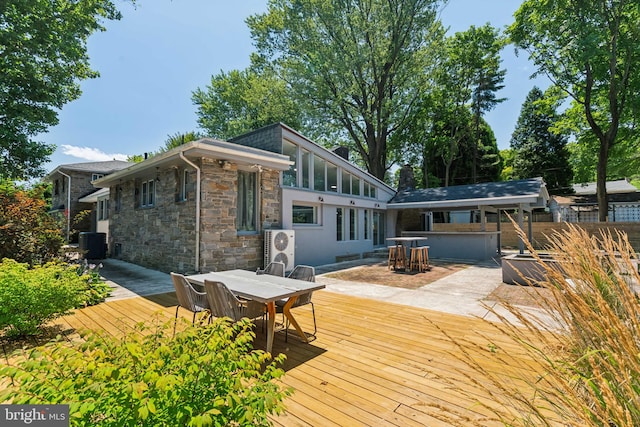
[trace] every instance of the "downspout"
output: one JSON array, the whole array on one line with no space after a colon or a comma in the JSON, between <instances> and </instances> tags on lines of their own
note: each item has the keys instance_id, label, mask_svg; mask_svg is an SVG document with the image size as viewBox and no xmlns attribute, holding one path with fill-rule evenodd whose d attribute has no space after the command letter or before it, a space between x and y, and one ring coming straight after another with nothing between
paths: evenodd
<instances>
[{"instance_id":1,"label":"downspout","mask_svg":"<svg viewBox=\"0 0 640 427\"><path fill-rule=\"evenodd\" d=\"M200 226L201 214L200 210L201 194L201 169L192 162L185 157L182 151L179 154L180 158L186 163L195 169L197 174L196 181L196 204L195 227L195 271L200 273Z\"/></svg>"},{"instance_id":2,"label":"downspout","mask_svg":"<svg viewBox=\"0 0 640 427\"><path fill-rule=\"evenodd\" d=\"M59 171L60 174L68 178L67 199L67 206L66 204L67 210L67 231L66 236L67 244L71 243L70 242L70 225L71 219L70 221L71 211L71 176L61 171Z\"/></svg>"}]
</instances>

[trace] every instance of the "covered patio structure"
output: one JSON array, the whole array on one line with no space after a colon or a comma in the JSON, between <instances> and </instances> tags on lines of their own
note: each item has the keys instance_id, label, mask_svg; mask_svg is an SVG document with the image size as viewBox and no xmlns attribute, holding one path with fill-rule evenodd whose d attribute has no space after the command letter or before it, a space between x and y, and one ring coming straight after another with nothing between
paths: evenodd
<instances>
[{"instance_id":1,"label":"covered patio structure","mask_svg":"<svg viewBox=\"0 0 640 427\"><path fill-rule=\"evenodd\" d=\"M542 177L528 179L423 189L410 189L399 192L387 205L390 222L396 224L396 235L426 236L430 247L430 256L437 258L454 258L476 260L490 259L500 253L501 220L496 221L496 230L489 230L487 226L487 213L495 213L500 218L503 211L515 212L519 227L525 230L524 222L525 212L529 213L526 230L530 239L532 235L532 210L546 208L549 200L549 195ZM479 213L480 231L456 232L434 230L434 212L452 212L475 211ZM524 242L520 239L519 244L520 253L524 253Z\"/></svg>"}]
</instances>

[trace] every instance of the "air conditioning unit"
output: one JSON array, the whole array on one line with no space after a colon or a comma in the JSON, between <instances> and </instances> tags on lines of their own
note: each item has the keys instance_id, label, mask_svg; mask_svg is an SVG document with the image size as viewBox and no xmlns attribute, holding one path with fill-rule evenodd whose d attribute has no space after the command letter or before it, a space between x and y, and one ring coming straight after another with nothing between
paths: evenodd
<instances>
[{"instance_id":1,"label":"air conditioning unit","mask_svg":"<svg viewBox=\"0 0 640 427\"><path fill-rule=\"evenodd\" d=\"M273 261L285 263L285 271L289 271L293 269L295 265L295 234L294 230L266 230L264 238L264 266Z\"/></svg>"}]
</instances>

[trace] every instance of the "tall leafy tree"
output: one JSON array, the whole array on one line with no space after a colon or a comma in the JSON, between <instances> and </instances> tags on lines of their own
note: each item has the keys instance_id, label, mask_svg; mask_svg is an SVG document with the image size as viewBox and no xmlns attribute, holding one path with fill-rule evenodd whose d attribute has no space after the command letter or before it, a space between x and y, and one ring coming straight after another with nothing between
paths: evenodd
<instances>
[{"instance_id":1,"label":"tall leafy tree","mask_svg":"<svg viewBox=\"0 0 640 427\"><path fill-rule=\"evenodd\" d=\"M37 176L43 173L42 165L53 152L54 147L34 140L35 136L58 123L58 111L65 104L79 97L81 93L79 84L80 80L97 77L98 73L90 69L86 46L87 38L94 32L104 30L102 21L112 19L119 19L120 15L111 0L2 0L0 4L0 178L21 179Z\"/></svg>"},{"instance_id":2,"label":"tall leafy tree","mask_svg":"<svg viewBox=\"0 0 640 427\"><path fill-rule=\"evenodd\" d=\"M606 189L608 161L611 149L619 142L618 133L621 123L634 121L632 115L638 111L640 83L640 32L637 27L640 20L640 2L633 0L594 0L590 1L572 0L525 0L515 14L515 21L508 29L512 41L518 48L526 50L540 73L546 74L556 85L564 90L574 101L574 108L579 109L589 128L598 141L597 182L597 193L600 221L607 221L608 203Z\"/></svg>"},{"instance_id":3,"label":"tall leafy tree","mask_svg":"<svg viewBox=\"0 0 640 427\"><path fill-rule=\"evenodd\" d=\"M514 151L513 168L513 177L521 179L542 176L550 192L557 193L567 192L572 181L572 171L569 161L569 154L566 136L557 133L552 130L559 118L554 108L547 103L543 93L538 87L534 87L528 94L523 104L516 126L511 138L510 145Z\"/></svg>"},{"instance_id":4,"label":"tall leafy tree","mask_svg":"<svg viewBox=\"0 0 640 427\"><path fill-rule=\"evenodd\" d=\"M326 124L341 126L352 141L367 170L382 180L390 166L388 153L401 146L395 135L408 125L429 66L430 42L442 34L442 29L435 17L437 0L270 0L268 12L250 17L248 21L259 55L282 72L296 97L309 105L309 109Z\"/></svg>"},{"instance_id":5,"label":"tall leafy tree","mask_svg":"<svg viewBox=\"0 0 640 427\"><path fill-rule=\"evenodd\" d=\"M477 28L473 26L462 35L463 41L470 47L468 61L474 70L473 77L473 84L471 104L474 122L474 142L472 146L472 183L478 182L477 169L479 146L481 135L481 117L487 112L492 110L498 104L506 99L497 97L497 92L505 86L503 84L507 69L500 69L500 51L504 48L505 40L498 30L488 24Z\"/></svg>"},{"instance_id":6,"label":"tall leafy tree","mask_svg":"<svg viewBox=\"0 0 640 427\"><path fill-rule=\"evenodd\" d=\"M304 130L303 108L298 107L295 98L285 80L276 75L270 67L261 67L254 62L251 67L245 70L236 70L225 72L212 76L210 84L204 89L198 89L192 94L192 99L197 108L198 124L208 135L225 140L276 122L281 122L300 130Z\"/></svg>"},{"instance_id":7,"label":"tall leafy tree","mask_svg":"<svg viewBox=\"0 0 640 427\"><path fill-rule=\"evenodd\" d=\"M487 25L478 28L473 26L466 31L459 32L445 39L439 49L440 55L431 74L432 82L427 88L430 93L429 97L422 96L419 111L410 129L411 141L422 141L418 134L422 132L430 135L430 141L423 144L423 176L429 176L426 170L431 162L439 160L429 157L436 154L441 160L444 168L443 173L437 173L444 186L449 186L453 165L464 163L468 166L470 173L464 178L458 177L457 180L463 179L464 183L474 183L478 181L477 165L481 161L483 129L482 115L502 101L496 94L502 87L505 71L500 69L500 59L499 54L504 42L498 31ZM461 159L468 156L468 161ZM414 124L425 127L421 129Z\"/></svg>"}]
</instances>

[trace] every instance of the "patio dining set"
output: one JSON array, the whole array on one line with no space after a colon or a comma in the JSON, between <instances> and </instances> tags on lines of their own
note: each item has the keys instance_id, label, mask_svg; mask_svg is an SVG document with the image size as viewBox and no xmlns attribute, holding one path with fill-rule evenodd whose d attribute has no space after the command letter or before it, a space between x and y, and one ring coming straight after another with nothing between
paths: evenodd
<instances>
[{"instance_id":1,"label":"patio dining set","mask_svg":"<svg viewBox=\"0 0 640 427\"><path fill-rule=\"evenodd\" d=\"M276 328L276 314L282 314L283 318L280 324L285 331L285 340L287 340L289 324L294 327L304 342L309 342L309 337L302 329L292 314L290 309L307 304L311 305L314 325L314 332L310 336L314 337L317 332L314 307L311 298L314 291L325 287L315 282L315 269L310 266L298 265L285 278L285 265L279 262L271 262L265 269L254 272L240 269L185 276L177 273L171 273L178 301L176 309L176 321L180 307L193 312L192 323L195 323L196 314L205 312L209 313L209 319L224 317L237 321L245 317L251 319L261 318L267 322L267 352L271 352Z\"/></svg>"},{"instance_id":2,"label":"patio dining set","mask_svg":"<svg viewBox=\"0 0 640 427\"><path fill-rule=\"evenodd\" d=\"M424 237L392 237L386 239L395 243L388 247L388 269L400 272L409 272L414 271L423 272L431 270L428 251L430 246L419 246L418 243L427 239Z\"/></svg>"}]
</instances>

